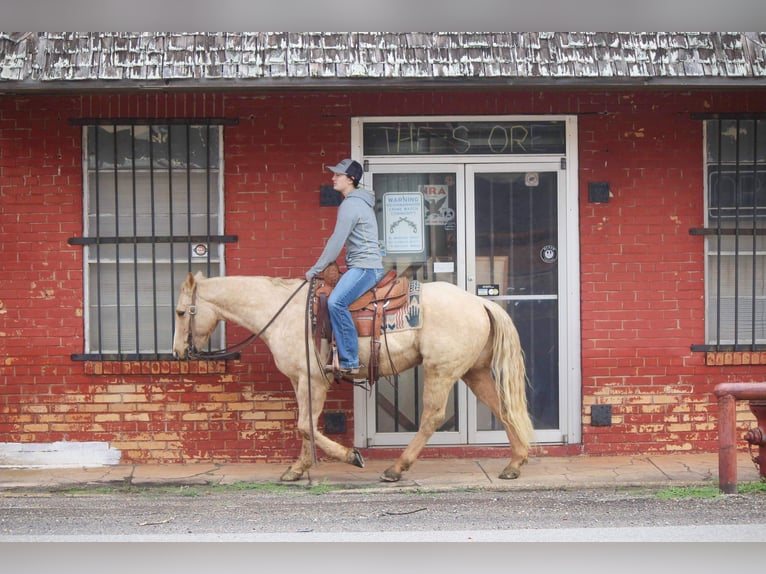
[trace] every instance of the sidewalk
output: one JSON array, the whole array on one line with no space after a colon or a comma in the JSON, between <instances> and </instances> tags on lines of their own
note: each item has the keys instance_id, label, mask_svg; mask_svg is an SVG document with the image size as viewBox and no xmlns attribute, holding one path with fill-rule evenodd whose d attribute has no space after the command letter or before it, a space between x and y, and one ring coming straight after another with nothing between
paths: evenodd
<instances>
[{"instance_id":1,"label":"sidewalk","mask_svg":"<svg viewBox=\"0 0 766 574\"><path fill-rule=\"evenodd\" d=\"M498 477L508 460L499 458L419 459L398 483L380 482L379 477L393 460L368 460L363 469L339 462L320 462L295 484L304 486L325 485L346 489L377 489L383 491L409 488L434 491L481 488L496 490L529 490L595 488L692 486L697 485L718 485L718 453L698 454L655 454L623 456L534 457L523 467L521 478L514 480L502 480ZM289 464L224 464L194 463L159 465L155 464L65 468L36 468L0 467L0 495L18 491L50 491L111 486L191 485L230 484L242 482L276 484ZM759 472L747 453L741 452L737 459L737 484L760 480Z\"/></svg>"}]
</instances>

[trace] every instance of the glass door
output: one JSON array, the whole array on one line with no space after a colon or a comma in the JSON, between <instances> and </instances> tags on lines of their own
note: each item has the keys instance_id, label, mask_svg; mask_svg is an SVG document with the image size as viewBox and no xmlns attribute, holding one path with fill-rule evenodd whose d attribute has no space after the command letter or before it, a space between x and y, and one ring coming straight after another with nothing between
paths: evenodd
<instances>
[{"instance_id":1,"label":"glass door","mask_svg":"<svg viewBox=\"0 0 766 574\"><path fill-rule=\"evenodd\" d=\"M421 282L446 281L464 287L465 244L464 235L464 169L461 164L404 165L372 166L363 181L375 191L379 227L386 271L396 269L398 273ZM382 376L369 393L355 394L355 412L367 414L363 431L356 427L356 443L371 446L408 444L417 431L421 414L423 374L421 366L388 379ZM467 439L465 386L460 381L452 390L448 403L446 420L430 440L428 444L465 444Z\"/></svg>"},{"instance_id":2,"label":"glass door","mask_svg":"<svg viewBox=\"0 0 766 574\"><path fill-rule=\"evenodd\" d=\"M529 385L527 391L530 411L536 431L536 442L561 442L563 425L562 380L560 373L562 342L559 325L563 310L560 304L559 292L562 279L559 269L563 248L559 231L564 210L562 209L564 178L559 162L529 164L467 165L466 170L466 221L467 227L466 288L470 291L499 303L513 319L519 332L524 351ZM507 438L501 425L486 407L468 394L469 442L478 444L507 443Z\"/></svg>"},{"instance_id":3,"label":"glass door","mask_svg":"<svg viewBox=\"0 0 766 574\"><path fill-rule=\"evenodd\" d=\"M447 281L500 304L514 320L520 334L529 379L528 398L537 443L557 444L568 441L567 430L568 419L577 420L573 397L576 365L570 356L580 348L567 342L577 331L568 326L566 286L573 280L566 274L566 258L577 254L567 247L567 218L575 219L566 205L566 175L560 161L473 163L467 164L386 164L371 166L364 183L374 189L385 267L422 282ZM355 444L369 446L407 445L417 431L422 407L423 370L417 367L390 379L380 378L369 393L357 388L354 409L364 422L355 426ZM449 400L447 418L428 444L508 444L504 430L488 409L475 398L461 381L457 381Z\"/></svg>"}]
</instances>

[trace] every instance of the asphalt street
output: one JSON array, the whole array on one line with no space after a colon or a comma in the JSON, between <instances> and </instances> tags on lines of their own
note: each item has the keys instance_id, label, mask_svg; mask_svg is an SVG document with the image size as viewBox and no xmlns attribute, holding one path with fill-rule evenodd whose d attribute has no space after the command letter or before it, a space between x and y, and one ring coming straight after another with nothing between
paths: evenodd
<instances>
[{"instance_id":1,"label":"asphalt street","mask_svg":"<svg viewBox=\"0 0 766 574\"><path fill-rule=\"evenodd\" d=\"M761 493L703 497L661 498L659 488L619 488L499 491L487 490L452 490L444 492L395 491L391 492L317 491L301 487L285 488L275 492L211 486L150 486L126 490L85 490L50 492L7 492L0 495L0 542L25 541L459 541L766 541L766 496Z\"/></svg>"}]
</instances>

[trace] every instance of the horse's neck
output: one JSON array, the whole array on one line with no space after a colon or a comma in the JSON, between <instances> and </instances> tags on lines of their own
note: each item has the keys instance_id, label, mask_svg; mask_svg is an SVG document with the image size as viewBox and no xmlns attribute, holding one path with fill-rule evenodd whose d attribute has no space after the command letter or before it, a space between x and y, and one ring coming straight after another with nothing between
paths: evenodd
<instances>
[{"instance_id":1,"label":"horse's neck","mask_svg":"<svg viewBox=\"0 0 766 574\"><path fill-rule=\"evenodd\" d=\"M286 303L293 291L300 286L300 282L267 277L251 276L230 276L208 278L198 286L200 296L215 306L221 320L231 321L254 332L259 330L278 313L281 306Z\"/></svg>"}]
</instances>

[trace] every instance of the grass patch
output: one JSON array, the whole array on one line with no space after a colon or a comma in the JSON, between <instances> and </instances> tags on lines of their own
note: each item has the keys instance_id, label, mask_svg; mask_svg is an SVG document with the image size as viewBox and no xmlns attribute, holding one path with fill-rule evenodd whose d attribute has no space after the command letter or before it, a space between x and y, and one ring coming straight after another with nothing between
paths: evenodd
<instances>
[{"instance_id":1,"label":"grass patch","mask_svg":"<svg viewBox=\"0 0 766 574\"><path fill-rule=\"evenodd\" d=\"M155 484L147 485L135 485L128 483L109 486L79 487L55 491L59 494L69 496L130 494L150 497L164 495L174 495L186 497L195 497L215 493L238 492L258 492L268 494L320 495L341 489L341 487L328 484L324 482L310 486L255 482L238 482L229 484L170 485Z\"/></svg>"},{"instance_id":2,"label":"grass patch","mask_svg":"<svg viewBox=\"0 0 766 574\"><path fill-rule=\"evenodd\" d=\"M723 495L717 485L710 485L708 486L672 487L658 492L656 496L661 499L696 498L715 498ZM738 483L737 494L761 494L766 493L766 481L753 482Z\"/></svg>"}]
</instances>

